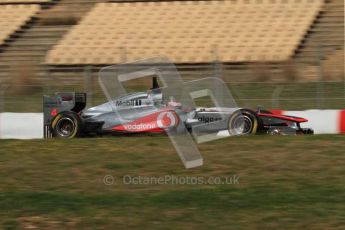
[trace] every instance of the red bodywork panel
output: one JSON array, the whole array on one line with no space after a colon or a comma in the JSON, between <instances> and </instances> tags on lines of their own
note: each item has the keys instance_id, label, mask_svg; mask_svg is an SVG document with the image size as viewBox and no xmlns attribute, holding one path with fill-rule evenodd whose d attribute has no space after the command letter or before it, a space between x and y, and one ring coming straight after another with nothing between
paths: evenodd
<instances>
[{"instance_id":1,"label":"red bodywork panel","mask_svg":"<svg viewBox=\"0 0 345 230\"><path fill-rule=\"evenodd\" d=\"M289 121L295 122L299 123L308 122L308 120L304 118L296 117L281 115L265 113L259 113L256 115L266 117L270 117L284 120Z\"/></svg>"},{"instance_id":2,"label":"red bodywork panel","mask_svg":"<svg viewBox=\"0 0 345 230\"><path fill-rule=\"evenodd\" d=\"M157 133L164 132L166 128L176 127L179 123L179 119L175 112L173 111L164 109L156 112L149 115L127 123L113 127L112 130L115 131L128 132L132 133L141 132L148 132Z\"/></svg>"}]
</instances>

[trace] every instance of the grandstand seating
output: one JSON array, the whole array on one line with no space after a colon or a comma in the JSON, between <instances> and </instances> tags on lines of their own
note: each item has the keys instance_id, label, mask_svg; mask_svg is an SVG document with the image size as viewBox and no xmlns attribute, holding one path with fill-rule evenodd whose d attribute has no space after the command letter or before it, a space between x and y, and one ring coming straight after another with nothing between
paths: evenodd
<instances>
[{"instance_id":1,"label":"grandstand seating","mask_svg":"<svg viewBox=\"0 0 345 230\"><path fill-rule=\"evenodd\" d=\"M31 20L19 29L7 39L0 47L0 83L6 79L10 80L14 76L18 65L23 65L26 63L34 64L37 71L37 79L44 81L47 79L58 79L69 83L72 79L79 83L83 79L85 71L92 71L93 76L97 76L97 72L102 65L98 65L99 62L91 63L85 63L77 66L73 63L64 65L45 65L47 52L51 50L74 27L69 21L59 21L59 24L48 24L43 22L46 17L54 18L69 17L85 18L90 11L95 5L95 3L108 2L108 0L60 0L45 4L40 4L41 8L40 12L35 15L35 20ZM306 70L311 68L317 71L310 71L310 80L319 79L319 74L315 74L320 70L319 66L320 53L325 60L321 62L324 73L325 79L343 79L344 67L343 56L339 55L344 49L344 0L325 0L321 12L307 32L307 34L299 45L292 58L288 62L294 62L293 67L297 71L299 80L309 80L304 73ZM256 63L246 62L241 63L233 62L222 63L218 62L212 62L204 64L194 63L178 64L177 67L183 76L192 79L202 76L209 76L218 74L228 81L257 81L256 74L257 70ZM278 81L285 78L281 67L285 62L265 62L257 64L262 67L267 79ZM126 49L120 48L121 57L119 58L122 62L126 57ZM248 0L248 6L252 4L254 9L261 1L257 0L257 4L252 0ZM214 52L214 56L222 57L222 51L217 47L219 52ZM320 44L323 52L318 53L315 44ZM215 65L219 66L218 63L223 69L215 71ZM272 0L272 2L283 2L286 0ZM295 0L297 5L300 0ZM90 55L95 55L91 50ZM267 2L267 0L262 0L262 2ZM120 2L125 0L116 0ZM63 22L69 22L64 25ZM337 61L340 56L341 60Z\"/></svg>"},{"instance_id":2,"label":"grandstand seating","mask_svg":"<svg viewBox=\"0 0 345 230\"><path fill-rule=\"evenodd\" d=\"M1 2L1 4L16 3L43 3L53 1L51 0L1 0L0 4Z\"/></svg>"},{"instance_id":3,"label":"grandstand seating","mask_svg":"<svg viewBox=\"0 0 345 230\"><path fill-rule=\"evenodd\" d=\"M343 49L344 45L344 0L327 0L326 3L321 11L320 16L316 19L315 24L309 31L309 33L306 38L302 43L295 57L298 59L306 61L313 61L317 60L320 55L325 56L329 55L336 50Z\"/></svg>"},{"instance_id":4,"label":"grandstand seating","mask_svg":"<svg viewBox=\"0 0 345 230\"><path fill-rule=\"evenodd\" d=\"M4 42L8 37L27 21L36 13L40 10L39 6L35 5L0 5L0 44Z\"/></svg>"},{"instance_id":5,"label":"grandstand seating","mask_svg":"<svg viewBox=\"0 0 345 230\"><path fill-rule=\"evenodd\" d=\"M322 7L323 1L299 0L270 1L266 0L239 0L235 1L197 1L134 3L102 3L98 4L50 51L46 59L46 63L55 65L74 64L107 64L142 58L155 55L169 56L176 63L203 63L215 60L217 55L218 60L225 62L272 61L282 61L291 57Z\"/></svg>"}]
</instances>

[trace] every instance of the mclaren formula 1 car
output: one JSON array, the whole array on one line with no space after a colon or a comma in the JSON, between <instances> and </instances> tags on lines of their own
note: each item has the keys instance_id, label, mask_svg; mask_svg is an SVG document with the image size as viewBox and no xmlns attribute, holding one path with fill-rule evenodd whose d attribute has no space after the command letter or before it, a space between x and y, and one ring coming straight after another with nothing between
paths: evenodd
<instances>
[{"instance_id":1,"label":"mclaren formula 1 car","mask_svg":"<svg viewBox=\"0 0 345 230\"><path fill-rule=\"evenodd\" d=\"M187 109L180 103L171 98L169 100L165 100L156 78L153 78L153 87L146 92L130 93L94 107L85 110L86 102L86 93L57 93L51 97L45 95L43 99L44 121L44 137L71 138L85 136L112 134L157 133L164 133L169 132L177 134L181 132L191 132L206 133L222 131L226 131L231 135L262 134L280 135L297 134L314 134L312 129L301 128L300 123L307 122L304 118L290 116L276 115L266 111L245 109L241 108L201 108Z\"/></svg>"}]
</instances>

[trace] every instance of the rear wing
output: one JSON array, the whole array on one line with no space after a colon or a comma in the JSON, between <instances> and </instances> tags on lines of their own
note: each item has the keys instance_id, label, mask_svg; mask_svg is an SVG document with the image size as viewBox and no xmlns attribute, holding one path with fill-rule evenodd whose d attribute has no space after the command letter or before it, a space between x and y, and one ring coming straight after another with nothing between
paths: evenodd
<instances>
[{"instance_id":1,"label":"rear wing","mask_svg":"<svg viewBox=\"0 0 345 230\"><path fill-rule=\"evenodd\" d=\"M86 93L64 92L60 92L52 96L43 95L43 111L44 133L44 137L47 138L51 136L50 128L52 119L58 114L65 111L72 111L78 113L84 109L86 105Z\"/></svg>"}]
</instances>

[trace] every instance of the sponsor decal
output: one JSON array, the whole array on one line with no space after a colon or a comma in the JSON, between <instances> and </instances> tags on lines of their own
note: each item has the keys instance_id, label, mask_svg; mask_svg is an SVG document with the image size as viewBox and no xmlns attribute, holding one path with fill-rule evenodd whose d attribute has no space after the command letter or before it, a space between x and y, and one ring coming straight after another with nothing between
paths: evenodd
<instances>
[{"instance_id":1,"label":"sponsor decal","mask_svg":"<svg viewBox=\"0 0 345 230\"><path fill-rule=\"evenodd\" d=\"M134 101L133 100L125 101L117 100L116 102L116 106L131 106L135 105Z\"/></svg>"},{"instance_id":2,"label":"sponsor decal","mask_svg":"<svg viewBox=\"0 0 345 230\"><path fill-rule=\"evenodd\" d=\"M167 128L173 127L177 125L178 123L178 118L176 114L174 112L170 111L164 111L162 112L158 112L139 119L113 128L115 130L122 131L127 130L125 131L136 132L143 132L147 131L152 132L160 132Z\"/></svg>"},{"instance_id":3,"label":"sponsor decal","mask_svg":"<svg viewBox=\"0 0 345 230\"><path fill-rule=\"evenodd\" d=\"M130 124L124 125L124 128L127 130L132 130L130 131L137 130L144 130L153 129L157 127L154 124L150 123L140 123L138 124Z\"/></svg>"},{"instance_id":4,"label":"sponsor decal","mask_svg":"<svg viewBox=\"0 0 345 230\"><path fill-rule=\"evenodd\" d=\"M134 100L125 100L127 101L117 100L116 102L116 106L138 106L142 105L142 101L141 99L138 99Z\"/></svg>"},{"instance_id":5,"label":"sponsor decal","mask_svg":"<svg viewBox=\"0 0 345 230\"><path fill-rule=\"evenodd\" d=\"M206 117L202 116L204 117L200 117L199 116L198 121L205 123L211 123L213 122L222 120L222 118L220 117Z\"/></svg>"},{"instance_id":6,"label":"sponsor decal","mask_svg":"<svg viewBox=\"0 0 345 230\"><path fill-rule=\"evenodd\" d=\"M158 127L163 128L167 128L175 126L177 123L177 118L175 114L175 113L169 111L167 112L163 112L158 115L157 119L157 123Z\"/></svg>"}]
</instances>

